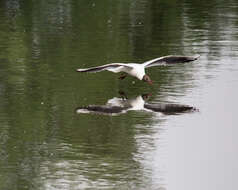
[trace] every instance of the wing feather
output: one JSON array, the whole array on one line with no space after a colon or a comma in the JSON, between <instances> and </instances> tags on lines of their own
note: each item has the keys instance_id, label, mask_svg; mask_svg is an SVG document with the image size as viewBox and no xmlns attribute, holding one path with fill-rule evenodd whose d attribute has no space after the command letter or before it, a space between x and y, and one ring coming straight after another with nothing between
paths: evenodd
<instances>
[{"instance_id":1,"label":"wing feather","mask_svg":"<svg viewBox=\"0 0 238 190\"><path fill-rule=\"evenodd\" d=\"M171 104L146 104L143 106L147 109L151 110L155 112L160 112L166 114L173 114L187 112L199 111L196 108L188 105Z\"/></svg>"},{"instance_id":2,"label":"wing feather","mask_svg":"<svg viewBox=\"0 0 238 190\"><path fill-rule=\"evenodd\" d=\"M164 65L168 64L172 64L181 63L190 62L195 60L199 58L200 56L201 55L189 56L180 56L174 55L170 55L168 56L160 57L146 62L142 64L146 65L145 66L145 68L156 66Z\"/></svg>"},{"instance_id":3,"label":"wing feather","mask_svg":"<svg viewBox=\"0 0 238 190\"><path fill-rule=\"evenodd\" d=\"M112 64L108 64L100 66L88 68L81 69L77 69L77 72L93 72L91 73L100 72L106 70L114 72L113 71L121 67L125 67L131 69L133 68L127 65L128 64L116 63L110 63Z\"/></svg>"}]
</instances>

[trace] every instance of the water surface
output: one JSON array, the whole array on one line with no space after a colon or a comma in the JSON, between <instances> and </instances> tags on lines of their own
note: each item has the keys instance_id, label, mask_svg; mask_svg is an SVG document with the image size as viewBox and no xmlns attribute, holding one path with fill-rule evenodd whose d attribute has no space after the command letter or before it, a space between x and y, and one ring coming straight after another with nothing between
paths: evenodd
<instances>
[{"instance_id":1,"label":"water surface","mask_svg":"<svg viewBox=\"0 0 238 190\"><path fill-rule=\"evenodd\" d=\"M225 2L220 0L202 1L143 1L102 1L38 1L26 2L17 0L0 1L0 189L51 189L142 189L211 190L238 189L237 177L238 173L237 131L238 121L237 115L238 79L238 3L234 0ZM74 72L77 68L94 66L114 62L142 62L169 54L188 55L201 54L200 59L192 63L159 68L153 67L146 72L153 78L154 85L150 86L131 77L122 81L118 80L118 75L108 72L92 74L82 74ZM78 107L93 105L104 105L110 100L121 97L120 92L124 92L128 98L132 99L144 94L151 94L145 103L154 105L171 104L192 106L200 111L168 114L144 110L129 110L121 114L79 113L75 111Z\"/></svg>"}]
</instances>

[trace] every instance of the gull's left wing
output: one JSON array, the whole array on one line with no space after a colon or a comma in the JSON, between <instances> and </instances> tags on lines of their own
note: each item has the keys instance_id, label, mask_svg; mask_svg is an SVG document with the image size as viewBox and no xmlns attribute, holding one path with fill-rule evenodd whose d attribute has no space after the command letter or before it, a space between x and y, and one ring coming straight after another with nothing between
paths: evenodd
<instances>
[{"instance_id":1,"label":"gull's left wing","mask_svg":"<svg viewBox=\"0 0 238 190\"><path fill-rule=\"evenodd\" d=\"M113 72L119 72L123 71L127 69L131 69L133 68L129 66L129 65L121 63L110 63L112 64L108 64L95 67L80 69L75 70L78 72L89 72L93 73L100 72L105 70Z\"/></svg>"},{"instance_id":2,"label":"gull's left wing","mask_svg":"<svg viewBox=\"0 0 238 190\"><path fill-rule=\"evenodd\" d=\"M176 114L180 113L189 112L197 111L197 109L193 107L188 105L172 104L145 104L144 107L149 110L156 112L160 112L164 114Z\"/></svg>"},{"instance_id":3,"label":"gull's left wing","mask_svg":"<svg viewBox=\"0 0 238 190\"><path fill-rule=\"evenodd\" d=\"M145 67L146 68L150 67L163 65L170 64L182 63L189 62L193 61L199 58L200 56L201 55L189 56L180 56L174 55L170 55L168 56L161 57L151 60L147 61L143 63Z\"/></svg>"}]
</instances>

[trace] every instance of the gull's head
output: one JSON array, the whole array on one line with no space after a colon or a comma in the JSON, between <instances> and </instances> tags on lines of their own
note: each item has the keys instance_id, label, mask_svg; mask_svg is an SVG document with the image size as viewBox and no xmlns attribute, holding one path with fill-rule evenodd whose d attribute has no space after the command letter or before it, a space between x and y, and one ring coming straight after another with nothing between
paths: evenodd
<instances>
[{"instance_id":1,"label":"gull's head","mask_svg":"<svg viewBox=\"0 0 238 190\"><path fill-rule=\"evenodd\" d=\"M141 96L145 102L147 100L153 95L151 93L146 93L148 94L142 94Z\"/></svg>"},{"instance_id":2,"label":"gull's head","mask_svg":"<svg viewBox=\"0 0 238 190\"><path fill-rule=\"evenodd\" d=\"M149 76L145 74L142 79L142 81L149 83L151 86L153 83Z\"/></svg>"}]
</instances>

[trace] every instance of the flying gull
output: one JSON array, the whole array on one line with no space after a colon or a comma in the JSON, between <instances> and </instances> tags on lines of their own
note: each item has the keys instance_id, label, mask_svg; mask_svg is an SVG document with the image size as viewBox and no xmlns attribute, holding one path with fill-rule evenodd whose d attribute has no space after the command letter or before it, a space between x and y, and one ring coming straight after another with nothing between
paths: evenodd
<instances>
[{"instance_id":1,"label":"flying gull","mask_svg":"<svg viewBox=\"0 0 238 190\"><path fill-rule=\"evenodd\" d=\"M127 75L128 74L150 84L152 84L152 81L149 76L145 73L145 69L151 67L155 66L168 65L172 65L178 63L182 63L194 61L200 57L200 55L190 56L186 56L168 55L170 56L166 56L153 59L145 62L141 64L135 63L112 63L95 67L81 69L77 69L78 72L90 72L92 73L104 71L104 70L109 71L116 73L122 72L126 73L119 77L119 79L124 79Z\"/></svg>"}]
</instances>

